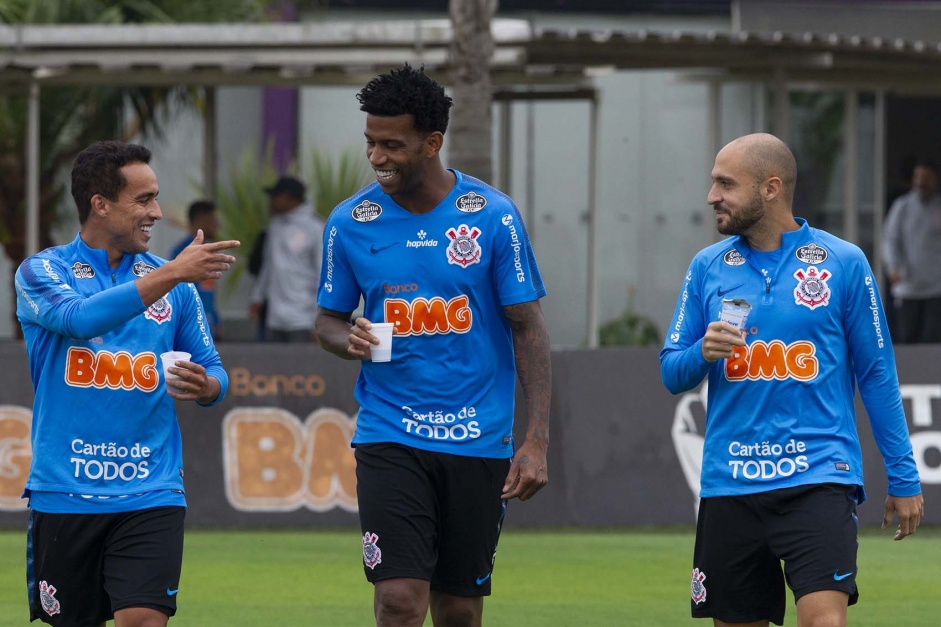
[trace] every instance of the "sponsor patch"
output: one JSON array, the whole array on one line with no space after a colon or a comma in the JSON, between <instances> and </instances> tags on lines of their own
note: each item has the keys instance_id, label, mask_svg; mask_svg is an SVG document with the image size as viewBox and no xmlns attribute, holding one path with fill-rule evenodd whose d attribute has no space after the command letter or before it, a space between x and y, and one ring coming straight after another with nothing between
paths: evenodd
<instances>
[{"instance_id":1,"label":"sponsor patch","mask_svg":"<svg viewBox=\"0 0 941 627\"><path fill-rule=\"evenodd\" d=\"M834 465L836 470L841 471L849 472L850 470L850 466L848 463L844 462L836 462Z\"/></svg>"},{"instance_id":2,"label":"sponsor patch","mask_svg":"<svg viewBox=\"0 0 941 627\"><path fill-rule=\"evenodd\" d=\"M74 276L78 279L87 279L95 277L95 272L92 266L83 262L75 262L71 267Z\"/></svg>"},{"instance_id":3,"label":"sponsor patch","mask_svg":"<svg viewBox=\"0 0 941 627\"><path fill-rule=\"evenodd\" d=\"M363 557L365 565L372 570L381 562L381 549L377 546L378 539L377 535L367 531L363 538Z\"/></svg>"},{"instance_id":4,"label":"sponsor patch","mask_svg":"<svg viewBox=\"0 0 941 627\"><path fill-rule=\"evenodd\" d=\"M465 268L480 261L482 251L476 239L481 235L481 231L476 227L471 227L463 224L458 227L449 229L446 233L447 237L451 240L447 248L447 254L448 262Z\"/></svg>"},{"instance_id":5,"label":"sponsor patch","mask_svg":"<svg viewBox=\"0 0 941 627\"><path fill-rule=\"evenodd\" d=\"M133 266L132 270L133 274L139 277L142 277L157 269L153 266L145 263L141 261L137 261Z\"/></svg>"},{"instance_id":6,"label":"sponsor patch","mask_svg":"<svg viewBox=\"0 0 941 627\"><path fill-rule=\"evenodd\" d=\"M42 608L50 617L60 613L61 609L60 603L54 596L57 590L57 589L44 580L40 582L40 597Z\"/></svg>"},{"instance_id":7,"label":"sponsor patch","mask_svg":"<svg viewBox=\"0 0 941 627\"><path fill-rule=\"evenodd\" d=\"M352 218L357 221L363 223L371 222L379 217L382 213L382 208L379 204L366 200L355 207L352 211Z\"/></svg>"},{"instance_id":8,"label":"sponsor patch","mask_svg":"<svg viewBox=\"0 0 941 627\"><path fill-rule=\"evenodd\" d=\"M812 242L811 244L797 248L795 252L797 259L804 263L815 265L822 263L828 258L828 251L824 248L819 246Z\"/></svg>"},{"instance_id":9,"label":"sponsor patch","mask_svg":"<svg viewBox=\"0 0 941 627\"><path fill-rule=\"evenodd\" d=\"M474 213L480 211L487 205L487 201L485 197L476 193L472 191L461 196L456 199L456 209L465 213Z\"/></svg>"},{"instance_id":10,"label":"sponsor patch","mask_svg":"<svg viewBox=\"0 0 941 627\"><path fill-rule=\"evenodd\" d=\"M806 306L812 310L819 306L827 306L831 291L826 281L832 276L827 269L819 269L815 266L810 266L805 269L798 269L793 276L798 279L798 284L794 291L795 303Z\"/></svg>"},{"instance_id":11,"label":"sponsor patch","mask_svg":"<svg viewBox=\"0 0 941 627\"><path fill-rule=\"evenodd\" d=\"M691 592L691 597L694 603L699 604L705 602L707 594L707 590L703 582L707 576L697 568L692 571Z\"/></svg>"},{"instance_id":12,"label":"sponsor patch","mask_svg":"<svg viewBox=\"0 0 941 627\"><path fill-rule=\"evenodd\" d=\"M164 296L159 299L150 306L144 313L145 318L149 319L161 324L171 319L172 313L172 308L168 299Z\"/></svg>"},{"instance_id":13,"label":"sponsor patch","mask_svg":"<svg viewBox=\"0 0 941 627\"><path fill-rule=\"evenodd\" d=\"M735 249L731 249L723 255L723 260L726 265L733 266L739 266L745 264L746 262L745 258Z\"/></svg>"},{"instance_id":14,"label":"sponsor patch","mask_svg":"<svg viewBox=\"0 0 941 627\"><path fill-rule=\"evenodd\" d=\"M422 229L416 233L418 240L406 240L406 248L413 248L436 247L438 246L438 240L434 239L428 239L428 233Z\"/></svg>"}]
</instances>

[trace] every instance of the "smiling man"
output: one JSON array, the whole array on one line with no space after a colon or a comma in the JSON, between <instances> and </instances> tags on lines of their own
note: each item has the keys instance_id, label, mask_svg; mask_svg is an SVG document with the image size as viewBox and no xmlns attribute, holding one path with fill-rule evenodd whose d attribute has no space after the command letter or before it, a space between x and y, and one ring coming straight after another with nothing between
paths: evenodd
<instances>
[{"instance_id":1,"label":"smiling man","mask_svg":"<svg viewBox=\"0 0 941 627\"><path fill-rule=\"evenodd\" d=\"M31 617L62 627L99 625L114 617L116 627L160 627L175 613L182 559L185 506L181 436L173 399L209 406L223 400L228 382L205 319L194 283L218 279L236 259L224 252L239 245L235 240L204 244L202 230L174 260L168 262L149 253L152 227L161 219L157 178L148 164L152 153L143 146L110 141L93 144L77 156L72 171L72 191L81 227L78 236L68 245L49 248L25 260L16 272L17 316L22 326L35 393L31 436L32 462L24 494L29 500L27 579ZM179 378L167 382L159 366L159 354L173 350L189 352L192 356L169 370Z\"/></svg>"},{"instance_id":2,"label":"smiling man","mask_svg":"<svg viewBox=\"0 0 941 627\"><path fill-rule=\"evenodd\" d=\"M865 499L854 399L858 386L887 470L889 496L885 499L884 529L898 516L897 541L915 532L925 509L901 400L894 356L872 271L860 248L812 227L792 213L797 164L786 144L770 134L753 134L733 140L716 155L707 201L714 210L718 231L728 238L697 253L689 267L660 357L663 382L675 394L690 390L708 378L707 419L702 463L700 503L691 587L692 616L711 618L716 626L784 624L785 580L795 593L799 626L845 626L848 606L857 602L857 505Z\"/></svg>"},{"instance_id":3,"label":"smiling man","mask_svg":"<svg viewBox=\"0 0 941 627\"><path fill-rule=\"evenodd\" d=\"M479 627L484 597L490 594L495 553L507 500L530 498L547 483L548 416L551 384L548 337L538 300L546 293L520 214L509 197L469 175L443 167L439 154L447 127L451 98L423 72L407 65L371 80L357 96L366 115L366 154L378 180L335 209L326 228L316 327L321 346L342 358L363 360L355 394L360 406L354 439L365 574L374 587L376 624L382 627L421 626L430 607L435 627ZM391 362L371 362L371 347L379 342L370 331L373 322L394 323ZM513 438L514 400L517 375L522 386L528 420L525 440L517 447ZM365 315L350 322L362 296Z\"/></svg>"}]
</instances>

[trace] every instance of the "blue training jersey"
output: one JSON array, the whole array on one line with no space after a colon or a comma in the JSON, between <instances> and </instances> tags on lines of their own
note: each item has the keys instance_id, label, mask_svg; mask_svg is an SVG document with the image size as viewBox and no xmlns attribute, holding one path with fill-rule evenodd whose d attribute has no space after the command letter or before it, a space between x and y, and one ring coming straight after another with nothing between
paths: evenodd
<instances>
[{"instance_id":1,"label":"blue training jersey","mask_svg":"<svg viewBox=\"0 0 941 627\"><path fill-rule=\"evenodd\" d=\"M511 198L478 180L455 171L456 185L433 211L419 215L409 213L373 183L334 209L325 228L318 305L338 312L356 311L363 297L365 317L371 321L395 323L391 362L363 361L354 394L360 406L353 444L394 442L426 450L476 457L507 458L513 456L513 424L516 377L512 333L502 307L540 299L546 293L523 222Z\"/></svg>"},{"instance_id":2,"label":"blue training jersey","mask_svg":"<svg viewBox=\"0 0 941 627\"><path fill-rule=\"evenodd\" d=\"M183 282L149 307L145 307L133 282L167 261L150 254L125 255L117 268L110 268L105 250L89 248L78 235L71 244L50 248L25 260L16 271L17 314L23 329L35 393L31 434L32 462L24 494L54 505L56 513L84 513L90 509L75 496L102 499L93 510L103 512L136 509L168 504L168 490L179 495L173 501L182 505L183 467L181 438L172 397L168 396L158 355L169 350L184 350L222 385L217 402L223 399L229 383L210 334L195 286ZM128 495L129 499L108 498Z\"/></svg>"},{"instance_id":3,"label":"blue training jersey","mask_svg":"<svg viewBox=\"0 0 941 627\"><path fill-rule=\"evenodd\" d=\"M854 400L857 383L887 470L889 494L904 498L921 492L899 389L895 360L875 277L861 249L824 231L814 229L798 218L799 230L784 233L778 260L751 250L743 236L732 237L704 249L692 259L660 356L662 379L672 394L692 389L708 376L707 412L700 495L704 497L739 495L809 484L832 483L857 485L859 502L865 499L863 471ZM718 320L723 298L743 298L752 306L747 319L746 347L737 347L732 357L709 364L702 355L702 339L710 322Z\"/></svg>"}]
</instances>

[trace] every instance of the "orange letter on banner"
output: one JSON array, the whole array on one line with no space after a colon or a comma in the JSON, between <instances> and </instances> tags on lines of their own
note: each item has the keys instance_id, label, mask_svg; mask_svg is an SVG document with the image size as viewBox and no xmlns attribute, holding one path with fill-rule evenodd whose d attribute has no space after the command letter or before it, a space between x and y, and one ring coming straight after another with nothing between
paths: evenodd
<instances>
[{"instance_id":1,"label":"orange letter on banner","mask_svg":"<svg viewBox=\"0 0 941 627\"><path fill-rule=\"evenodd\" d=\"M357 511L355 461L353 450L350 444L355 424L342 412L332 409L319 409L307 419L305 433L308 444L309 473L308 478L307 503L310 509L321 512L337 507L350 511Z\"/></svg>"},{"instance_id":2,"label":"orange letter on banner","mask_svg":"<svg viewBox=\"0 0 941 627\"><path fill-rule=\"evenodd\" d=\"M315 511L325 511L338 507L350 511L357 511L355 469L355 459L350 444L355 424L340 411L328 408L318 410L309 416L304 424L289 412L278 408L238 408L228 413L224 421L224 465L227 498L232 506L242 511L292 511L304 506Z\"/></svg>"},{"instance_id":3,"label":"orange letter on banner","mask_svg":"<svg viewBox=\"0 0 941 627\"><path fill-rule=\"evenodd\" d=\"M28 408L10 405L0 405L0 511L19 511L27 509L27 500L20 498L29 473L31 458L30 429L32 414Z\"/></svg>"},{"instance_id":4,"label":"orange letter on banner","mask_svg":"<svg viewBox=\"0 0 941 627\"><path fill-rule=\"evenodd\" d=\"M294 510L302 503L304 478L303 437L300 423L290 412L275 408L239 408L228 413L224 421L225 447L224 459L228 500L237 509L248 511Z\"/></svg>"}]
</instances>

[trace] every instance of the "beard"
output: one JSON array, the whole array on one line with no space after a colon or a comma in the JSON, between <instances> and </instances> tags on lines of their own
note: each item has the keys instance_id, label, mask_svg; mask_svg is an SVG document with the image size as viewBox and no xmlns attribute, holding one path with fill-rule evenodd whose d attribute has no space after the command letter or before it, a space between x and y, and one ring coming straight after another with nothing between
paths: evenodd
<instances>
[{"instance_id":1,"label":"beard","mask_svg":"<svg viewBox=\"0 0 941 627\"><path fill-rule=\"evenodd\" d=\"M746 206L737 214L727 210L727 222L723 225L717 225L717 229L720 234L727 235L742 235L763 218L765 214L763 205L760 197L756 194Z\"/></svg>"}]
</instances>

